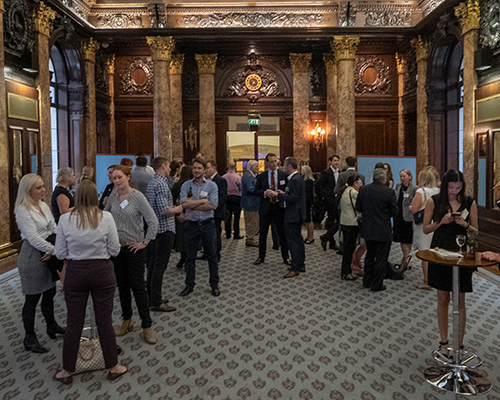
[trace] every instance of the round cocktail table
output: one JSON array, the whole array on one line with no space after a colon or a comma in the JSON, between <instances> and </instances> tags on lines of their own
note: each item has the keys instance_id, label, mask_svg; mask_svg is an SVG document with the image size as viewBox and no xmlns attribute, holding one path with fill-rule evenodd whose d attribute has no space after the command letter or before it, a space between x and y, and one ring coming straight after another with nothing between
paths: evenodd
<instances>
[{"instance_id":1,"label":"round cocktail table","mask_svg":"<svg viewBox=\"0 0 500 400\"><path fill-rule=\"evenodd\" d=\"M453 266L452 284L453 304L453 339L452 346L447 353L452 355L447 357L437 350L433 352L433 358L441 364L424 370L424 375L427 381L433 386L459 394L466 395L472 395L485 393L491 389L491 384L482 371L477 369L482 363L478 356L460 349L459 327L460 323L459 300L459 267L489 267L498 263L481 259L481 254L477 252L474 259L464 257L460 258L444 258L440 256L435 252L431 250L423 250L416 253L416 257L424 261L437 264Z\"/></svg>"}]
</instances>

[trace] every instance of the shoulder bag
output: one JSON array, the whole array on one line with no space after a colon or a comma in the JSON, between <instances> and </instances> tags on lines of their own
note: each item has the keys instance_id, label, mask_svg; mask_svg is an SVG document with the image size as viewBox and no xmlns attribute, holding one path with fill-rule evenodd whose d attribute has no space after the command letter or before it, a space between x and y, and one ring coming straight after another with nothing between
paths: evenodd
<instances>
[{"instance_id":1,"label":"shoulder bag","mask_svg":"<svg viewBox=\"0 0 500 400\"><path fill-rule=\"evenodd\" d=\"M357 214L357 212L354 204L352 198L351 194L351 190L350 189L349 194L350 200L352 207L354 211L355 217L356 217L359 229L361 229L362 221L362 216Z\"/></svg>"},{"instance_id":2,"label":"shoulder bag","mask_svg":"<svg viewBox=\"0 0 500 400\"><path fill-rule=\"evenodd\" d=\"M424 208L413 215L414 221L415 224L418 225L422 224L424 219L425 209L425 204L427 200L427 197L425 188L422 188L422 189L424 193Z\"/></svg>"}]
</instances>

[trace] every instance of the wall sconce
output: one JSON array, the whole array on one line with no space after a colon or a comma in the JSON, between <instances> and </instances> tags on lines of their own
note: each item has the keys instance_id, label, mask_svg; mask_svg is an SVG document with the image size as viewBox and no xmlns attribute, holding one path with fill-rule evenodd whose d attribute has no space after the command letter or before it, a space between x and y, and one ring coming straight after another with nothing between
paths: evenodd
<instances>
[{"instance_id":1,"label":"wall sconce","mask_svg":"<svg viewBox=\"0 0 500 400\"><path fill-rule=\"evenodd\" d=\"M317 152L321 149L323 143L323 139L325 134L325 129L322 129L317 120L315 127L311 130L310 134L313 141L314 146Z\"/></svg>"}]
</instances>

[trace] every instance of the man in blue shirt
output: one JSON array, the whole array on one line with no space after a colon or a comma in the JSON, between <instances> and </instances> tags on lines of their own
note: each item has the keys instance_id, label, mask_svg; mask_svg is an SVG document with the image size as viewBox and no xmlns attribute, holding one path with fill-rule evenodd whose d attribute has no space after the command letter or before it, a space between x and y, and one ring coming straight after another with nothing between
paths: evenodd
<instances>
[{"instance_id":1,"label":"man in blue shirt","mask_svg":"<svg viewBox=\"0 0 500 400\"><path fill-rule=\"evenodd\" d=\"M218 263L216 245L216 240L217 234L214 219L214 211L217 207L219 202L218 197L218 188L215 182L206 179L204 176L207 164L203 159L194 159L192 163L194 179L186 181L181 188L180 199L180 203L186 211L186 220L184 224L185 229L184 234L185 246L187 255L185 264L186 276L185 282L186 286L179 296L185 296L193 291L195 283L196 256L199 242L203 243L204 254L208 260L210 277L209 282L211 287L212 295L217 296L221 295L218 286L219 279L218 272Z\"/></svg>"},{"instance_id":2,"label":"man in blue shirt","mask_svg":"<svg viewBox=\"0 0 500 400\"><path fill-rule=\"evenodd\" d=\"M171 192L167 181L170 171L170 165L168 160L162 157L157 157L151 162L156 174L147 186L146 197L157 217L159 222L159 227L156 239L151 241L150 246L151 257L148 264L147 281L147 288L151 309L155 311L171 312L177 309L162 302L162 290L163 276L168 264L175 237L175 214L182 212L182 206L174 207Z\"/></svg>"}]
</instances>

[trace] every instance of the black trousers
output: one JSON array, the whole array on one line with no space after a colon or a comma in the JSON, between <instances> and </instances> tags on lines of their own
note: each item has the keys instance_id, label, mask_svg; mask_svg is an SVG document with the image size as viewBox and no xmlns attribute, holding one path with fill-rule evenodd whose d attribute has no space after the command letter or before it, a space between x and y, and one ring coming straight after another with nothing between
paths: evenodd
<instances>
[{"instance_id":1,"label":"black trousers","mask_svg":"<svg viewBox=\"0 0 500 400\"><path fill-rule=\"evenodd\" d=\"M120 252L117 257L112 258L119 291L120 301L122 309L122 319L129 320L133 316L132 303L132 293L133 293L142 323L142 328L149 328L152 324L150 313L149 301L144 274L146 262L146 249L138 250L135 254L126 247L122 247Z\"/></svg>"},{"instance_id":2,"label":"black trousers","mask_svg":"<svg viewBox=\"0 0 500 400\"><path fill-rule=\"evenodd\" d=\"M35 324L36 308L39 301L42 297L41 310L48 326L53 325L56 323L54 315L54 302L53 300L56 293L56 288L54 287L42 293L31 295L25 295L25 303L22 310L22 317L26 335L35 335Z\"/></svg>"},{"instance_id":3,"label":"black trousers","mask_svg":"<svg viewBox=\"0 0 500 400\"><path fill-rule=\"evenodd\" d=\"M355 250L356 246L357 238L359 230L358 226L351 226L341 225L342 232L343 236L343 255L341 271L341 275L347 275L352 273L352 269L351 267L353 254Z\"/></svg>"},{"instance_id":4,"label":"black trousers","mask_svg":"<svg viewBox=\"0 0 500 400\"><path fill-rule=\"evenodd\" d=\"M260 215L260 225L259 248L259 257L265 260L267 245L267 239L269 228L273 220L275 222L280 242L281 253L283 260L288 260L288 246L286 238L284 222L284 215L285 211L276 205L272 205L269 211L266 215Z\"/></svg>"},{"instance_id":5,"label":"black trousers","mask_svg":"<svg viewBox=\"0 0 500 400\"><path fill-rule=\"evenodd\" d=\"M302 225L301 221L294 223L285 223L285 226L287 242L290 248L291 260L291 271L300 271L305 269L305 247L304 242L301 231Z\"/></svg>"},{"instance_id":6,"label":"black trousers","mask_svg":"<svg viewBox=\"0 0 500 400\"><path fill-rule=\"evenodd\" d=\"M329 242L333 243L335 242L334 237L335 233L339 230L339 224L338 217L339 217L337 204L334 200L334 202L327 202L327 211L328 215L327 219L325 223L325 227L327 231L324 236Z\"/></svg>"},{"instance_id":7,"label":"black trousers","mask_svg":"<svg viewBox=\"0 0 500 400\"><path fill-rule=\"evenodd\" d=\"M226 204L227 217L225 222L225 226L226 238L230 239L231 235L231 226L235 237L240 237L240 225L241 203L241 196L233 195L229 195ZM234 214L234 222L232 227L232 220Z\"/></svg>"},{"instance_id":8,"label":"black trousers","mask_svg":"<svg viewBox=\"0 0 500 400\"><path fill-rule=\"evenodd\" d=\"M157 234L156 239L149 244L151 255L148 265L147 280L147 288L150 305L154 307L159 307L162 303L162 286L164 273L168 265L175 238L175 234L170 231L165 231L165 232Z\"/></svg>"},{"instance_id":9,"label":"black trousers","mask_svg":"<svg viewBox=\"0 0 500 400\"><path fill-rule=\"evenodd\" d=\"M221 225L223 220L215 217L214 221L216 230L216 247L217 261L220 262L221 258L221 254L222 244L221 240L222 230L222 225Z\"/></svg>"},{"instance_id":10,"label":"black trousers","mask_svg":"<svg viewBox=\"0 0 500 400\"><path fill-rule=\"evenodd\" d=\"M365 261L363 281L363 287L370 288L373 290L380 290L383 286L383 280L385 276L388 257L390 252L391 242L387 241L380 241L366 240L367 250Z\"/></svg>"}]
</instances>

